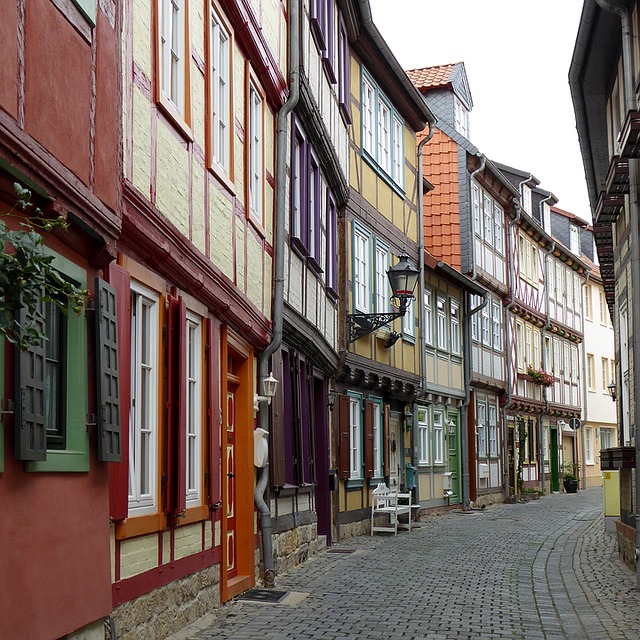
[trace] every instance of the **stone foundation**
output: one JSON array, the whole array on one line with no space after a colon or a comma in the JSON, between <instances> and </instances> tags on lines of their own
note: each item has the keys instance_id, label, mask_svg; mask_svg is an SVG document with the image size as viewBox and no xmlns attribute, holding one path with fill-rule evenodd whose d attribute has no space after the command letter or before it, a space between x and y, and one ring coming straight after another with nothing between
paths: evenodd
<instances>
[{"instance_id":1,"label":"stone foundation","mask_svg":"<svg viewBox=\"0 0 640 640\"><path fill-rule=\"evenodd\" d=\"M213 613L220 608L219 565L215 565L159 588L132 601L124 603L114 609L111 615L116 627L117 640L162 640L184 628L206 614Z\"/></svg>"},{"instance_id":2,"label":"stone foundation","mask_svg":"<svg viewBox=\"0 0 640 640\"><path fill-rule=\"evenodd\" d=\"M360 520L352 522L340 524L340 540L346 539L363 535L370 535L371 531L371 525L370 520Z\"/></svg>"},{"instance_id":3,"label":"stone foundation","mask_svg":"<svg viewBox=\"0 0 640 640\"><path fill-rule=\"evenodd\" d=\"M619 555L624 562L635 570L637 561L635 555L636 530L632 527L623 523L619 519L615 523L617 535Z\"/></svg>"},{"instance_id":4,"label":"stone foundation","mask_svg":"<svg viewBox=\"0 0 640 640\"><path fill-rule=\"evenodd\" d=\"M90 624L74 632L64 636L64 640L105 640L105 623L101 618L100 620Z\"/></svg>"},{"instance_id":5,"label":"stone foundation","mask_svg":"<svg viewBox=\"0 0 640 640\"><path fill-rule=\"evenodd\" d=\"M274 568L277 574L282 574L287 572L295 566L305 561L310 557L317 554L320 549L325 546L318 541L317 530L317 524L315 522L304 525L272 535L272 541L274 556Z\"/></svg>"},{"instance_id":6,"label":"stone foundation","mask_svg":"<svg viewBox=\"0 0 640 640\"><path fill-rule=\"evenodd\" d=\"M503 504L505 501L503 493L489 493L487 494L482 494L478 495L476 500L471 502L471 508L479 508L486 507L498 504Z\"/></svg>"}]
</instances>

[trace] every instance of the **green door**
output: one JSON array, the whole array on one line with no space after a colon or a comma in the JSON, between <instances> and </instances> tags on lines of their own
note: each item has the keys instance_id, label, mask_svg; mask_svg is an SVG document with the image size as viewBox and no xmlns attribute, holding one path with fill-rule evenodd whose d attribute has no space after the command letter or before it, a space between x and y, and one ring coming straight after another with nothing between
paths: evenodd
<instances>
[{"instance_id":1,"label":"green door","mask_svg":"<svg viewBox=\"0 0 640 640\"><path fill-rule=\"evenodd\" d=\"M557 428L551 427L550 432L550 460L551 482L551 492L559 492L559 472L558 449L558 432Z\"/></svg>"},{"instance_id":2,"label":"green door","mask_svg":"<svg viewBox=\"0 0 640 640\"><path fill-rule=\"evenodd\" d=\"M451 472L451 488L452 494L449 500L449 504L459 504L461 500L460 479L461 475L460 466L459 441L458 434L458 417L456 414L447 416L447 424L445 425L448 448L448 471ZM454 426L450 426L452 422Z\"/></svg>"}]
</instances>

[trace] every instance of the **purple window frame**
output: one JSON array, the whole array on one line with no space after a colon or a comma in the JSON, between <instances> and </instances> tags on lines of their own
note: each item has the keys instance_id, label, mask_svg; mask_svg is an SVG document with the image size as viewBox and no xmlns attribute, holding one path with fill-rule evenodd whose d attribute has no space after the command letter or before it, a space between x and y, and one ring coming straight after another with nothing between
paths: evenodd
<instances>
[{"instance_id":1,"label":"purple window frame","mask_svg":"<svg viewBox=\"0 0 640 640\"><path fill-rule=\"evenodd\" d=\"M351 124L350 101L350 64L348 38L345 24L341 14L339 14L338 29L338 80L339 110L344 121L347 125Z\"/></svg>"},{"instance_id":2,"label":"purple window frame","mask_svg":"<svg viewBox=\"0 0 640 640\"><path fill-rule=\"evenodd\" d=\"M326 0L311 0L310 5L310 23L311 31L319 51L323 52L326 48L325 36L326 14Z\"/></svg>"},{"instance_id":3,"label":"purple window frame","mask_svg":"<svg viewBox=\"0 0 640 640\"><path fill-rule=\"evenodd\" d=\"M334 56L334 23L333 18L334 12L335 0L325 0L325 29L324 38L326 46L322 53L322 61L324 68L329 80L332 84L336 84L337 80L335 69Z\"/></svg>"},{"instance_id":4,"label":"purple window frame","mask_svg":"<svg viewBox=\"0 0 640 640\"><path fill-rule=\"evenodd\" d=\"M291 192L291 210L290 229L291 243L294 249L304 256L309 255L308 240L309 233L308 229L309 215L307 198L308 162L308 147L306 137L294 119L292 132ZM299 209L295 207L296 182L299 186ZM294 160L298 160L299 174L296 174L296 164Z\"/></svg>"},{"instance_id":5,"label":"purple window frame","mask_svg":"<svg viewBox=\"0 0 640 640\"><path fill-rule=\"evenodd\" d=\"M307 195L305 202L308 208L306 245L309 253L308 264L316 273L321 273L323 269L320 263L321 207L321 174L319 162L309 145L308 152ZM315 195L312 209L309 195L310 196L312 188ZM311 232L313 228L313 245L312 247Z\"/></svg>"},{"instance_id":6,"label":"purple window frame","mask_svg":"<svg viewBox=\"0 0 640 640\"><path fill-rule=\"evenodd\" d=\"M336 244L337 234L337 207L336 202L330 190L331 189L327 189L326 200L327 204L326 213L326 227L327 240L326 263L326 281L327 291L336 298L338 297L337 286L337 248Z\"/></svg>"}]
</instances>

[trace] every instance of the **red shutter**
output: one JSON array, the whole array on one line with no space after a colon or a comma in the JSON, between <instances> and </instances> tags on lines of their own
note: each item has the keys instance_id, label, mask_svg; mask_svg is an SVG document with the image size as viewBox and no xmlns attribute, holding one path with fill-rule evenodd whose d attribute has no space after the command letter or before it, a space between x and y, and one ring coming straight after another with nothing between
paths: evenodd
<instances>
[{"instance_id":1,"label":"red shutter","mask_svg":"<svg viewBox=\"0 0 640 640\"><path fill-rule=\"evenodd\" d=\"M340 479L347 480L350 475L350 397L343 395L338 395L338 431L339 441L338 445L339 461L339 473Z\"/></svg>"},{"instance_id":2,"label":"red shutter","mask_svg":"<svg viewBox=\"0 0 640 640\"><path fill-rule=\"evenodd\" d=\"M372 478L374 474L374 431L373 427L374 415L374 403L365 399L364 406L364 464L365 462L364 472L365 478Z\"/></svg>"},{"instance_id":3,"label":"red shutter","mask_svg":"<svg viewBox=\"0 0 640 640\"><path fill-rule=\"evenodd\" d=\"M118 521L126 519L128 515L128 485L129 429L131 358L131 319L130 276L128 272L119 265L113 263L108 266L107 275L108 281L116 291L118 358L120 405L121 445L122 458L120 463L108 463L109 473L109 492L110 516L112 520Z\"/></svg>"},{"instance_id":4,"label":"red shutter","mask_svg":"<svg viewBox=\"0 0 640 640\"><path fill-rule=\"evenodd\" d=\"M276 394L272 401L271 408L271 430L269 439L270 459L270 473L272 486L281 487L285 485L285 457L284 434L284 406L285 390L290 387L284 377L289 375L289 371L284 371L283 356L283 352L280 350L272 356L272 369L274 377L282 382L277 387Z\"/></svg>"},{"instance_id":5,"label":"red shutter","mask_svg":"<svg viewBox=\"0 0 640 640\"><path fill-rule=\"evenodd\" d=\"M165 512L169 515L178 516L183 514L186 508L186 341L186 307L182 298L176 299L169 296L168 303L167 367L167 412L166 473Z\"/></svg>"},{"instance_id":6,"label":"red shutter","mask_svg":"<svg viewBox=\"0 0 640 640\"><path fill-rule=\"evenodd\" d=\"M209 502L210 508L218 507L221 499L220 490L221 486L220 479L221 458L220 437L220 428L221 418L219 388L220 381L219 376L219 347L218 343L219 329L218 322L209 317L207 324L207 378L208 384L207 407L208 453L208 480Z\"/></svg>"},{"instance_id":7,"label":"red shutter","mask_svg":"<svg viewBox=\"0 0 640 640\"><path fill-rule=\"evenodd\" d=\"M383 476L388 478L389 474L390 446L390 406L385 403L383 414Z\"/></svg>"}]
</instances>

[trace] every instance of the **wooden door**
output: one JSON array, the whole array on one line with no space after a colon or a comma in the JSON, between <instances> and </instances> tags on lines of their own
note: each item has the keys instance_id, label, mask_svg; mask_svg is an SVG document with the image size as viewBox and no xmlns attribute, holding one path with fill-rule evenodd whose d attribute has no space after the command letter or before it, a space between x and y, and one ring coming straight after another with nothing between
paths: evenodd
<instances>
[{"instance_id":1,"label":"wooden door","mask_svg":"<svg viewBox=\"0 0 640 640\"><path fill-rule=\"evenodd\" d=\"M550 444L551 488L551 492L559 492L559 467L558 444L558 429L551 426L550 433Z\"/></svg>"},{"instance_id":2,"label":"wooden door","mask_svg":"<svg viewBox=\"0 0 640 640\"><path fill-rule=\"evenodd\" d=\"M400 428L401 424L401 413L391 410L389 423L390 441L389 464L389 485L392 491L398 491L403 478L401 465L403 464L403 444L402 433Z\"/></svg>"},{"instance_id":3,"label":"wooden door","mask_svg":"<svg viewBox=\"0 0 640 640\"><path fill-rule=\"evenodd\" d=\"M236 466L235 462L236 450L236 413L235 408L237 383L228 380L227 389L226 434L226 493L227 497L226 504L226 568L228 580L236 577L238 573L237 566L236 506L237 495L236 488Z\"/></svg>"},{"instance_id":4,"label":"wooden door","mask_svg":"<svg viewBox=\"0 0 640 640\"><path fill-rule=\"evenodd\" d=\"M448 416L445 427L448 446L448 470L451 474L451 486L452 494L449 501L450 504L459 504L461 500L460 481L460 466L459 443L458 433L457 416ZM449 429L449 421L454 423L453 429Z\"/></svg>"}]
</instances>

